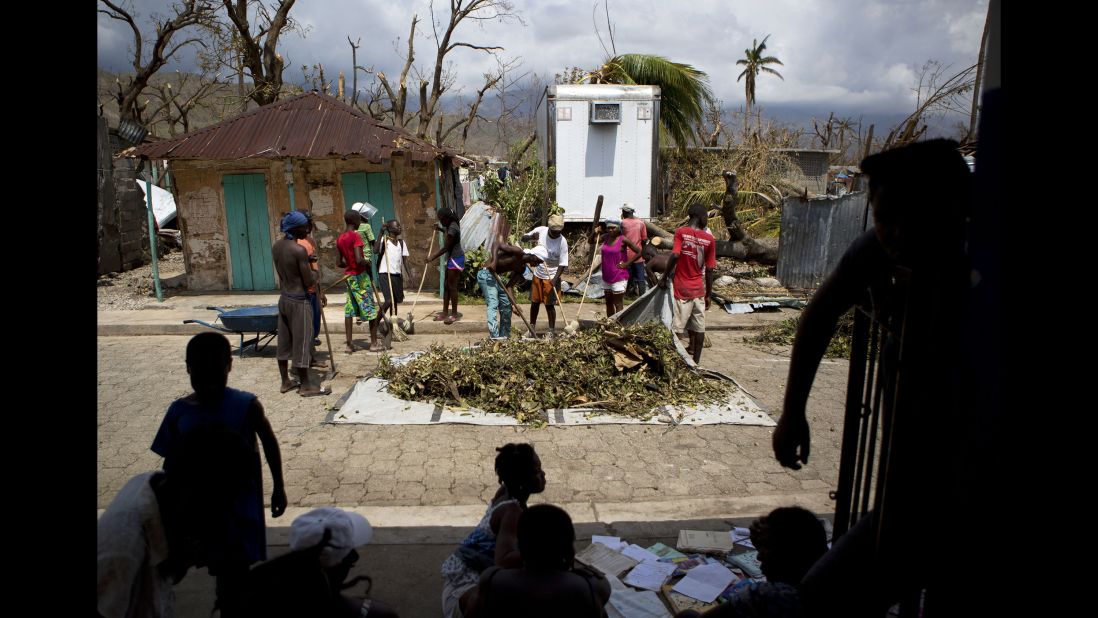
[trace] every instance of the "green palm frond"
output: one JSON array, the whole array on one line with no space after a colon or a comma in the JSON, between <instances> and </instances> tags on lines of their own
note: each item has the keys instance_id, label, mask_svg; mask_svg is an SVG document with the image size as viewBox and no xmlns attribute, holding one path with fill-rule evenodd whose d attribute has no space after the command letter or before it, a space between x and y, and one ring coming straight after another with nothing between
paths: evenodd
<instances>
[{"instance_id":1,"label":"green palm frond","mask_svg":"<svg viewBox=\"0 0 1098 618\"><path fill-rule=\"evenodd\" d=\"M662 56L645 54L623 54L606 60L592 80L597 82L630 85L655 85L661 88L660 116L662 125L675 143L682 149L696 138L691 127L702 118L704 100L713 98L706 73L688 64L674 62Z\"/></svg>"}]
</instances>

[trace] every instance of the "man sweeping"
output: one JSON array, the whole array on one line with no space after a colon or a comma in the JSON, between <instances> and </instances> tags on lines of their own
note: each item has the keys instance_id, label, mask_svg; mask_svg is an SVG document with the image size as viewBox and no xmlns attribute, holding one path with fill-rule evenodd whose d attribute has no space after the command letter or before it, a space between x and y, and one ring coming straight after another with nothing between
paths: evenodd
<instances>
[{"instance_id":1,"label":"man sweeping","mask_svg":"<svg viewBox=\"0 0 1098 618\"><path fill-rule=\"evenodd\" d=\"M560 304L561 277L568 265L568 243L562 232L565 223L562 215L551 215L548 220L548 225L536 227L520 239L525 242L533 240L546 249L545 260L534 268L530 294L531 298L530 321L532 329L536 332L536 324L541 304L545 305L549 323L549 336L553 339L556 335L556 313L555 306Z\"/></svg>"}]
</instances>

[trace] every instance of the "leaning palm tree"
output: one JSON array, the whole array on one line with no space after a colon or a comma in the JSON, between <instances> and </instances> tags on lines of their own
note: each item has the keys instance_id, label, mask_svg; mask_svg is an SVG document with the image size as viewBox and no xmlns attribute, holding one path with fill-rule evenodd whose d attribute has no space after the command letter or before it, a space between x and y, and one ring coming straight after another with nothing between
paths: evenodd
<instances>
[{"instance_id":1,"label":"leaning palm tree","mask_svg":"<svg viewBox=\"0 0 1098 618\"><path fill-rule=\"evenodd\" d=\"M737 61L736 65L742 65L746 67L737 78L737 82L742 78L746 76L745 84L746 112L749 117L751 107L755 102L755 93L756 77L761 71L772 74L785 81L781 74L765 65L772 64L784 66L780 60L772 56L766 57L762 56L766 48L766 42L770 35L767 35L760 44L757 40L753 40L753 47L745 50L745 58Z\"/></svg>"},{"instance_id":2,"label":"leaning palm tree","mask_svg":"<svg viewBox=\"0 0 1098 618\"><path fill-rule=\"evenodd\" d=\"M645 54L621 54L609 58L597 69L585 75L583 79L593 84L652 85L661 87L660 118L662 127L680 149L696 138L692 128L702 118L705 101L713 98L706 73L688 64L674 62L662 56Z\"/></svg>"}]
</instances>

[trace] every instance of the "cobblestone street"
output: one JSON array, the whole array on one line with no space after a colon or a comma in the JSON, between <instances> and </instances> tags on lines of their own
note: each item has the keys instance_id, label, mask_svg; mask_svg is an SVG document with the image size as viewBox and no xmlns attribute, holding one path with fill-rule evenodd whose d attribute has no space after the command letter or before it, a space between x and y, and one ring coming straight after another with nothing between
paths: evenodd
<instances>
[{"instance_id":1,"label":"cobblestone street","mask_svg":"<svg viewBox=\"0 0 1098 618\"><path fill-rule=\"evenodd\" d=\"M550 502L628 502L798 494L828 494L837 476L847 361L823 361L808 407L812 432L811 465L799 471L783 470L773 458L770 443L773 428L726 425L670 427L625 425L528 428L451 425L414 426L334 425L322 423L328 410L351 387L356 377L369 374L378 356L360 351L351 356L336 351L337 374L328 397L304 399L292 392L281 396L273 345L257 356L235 357L228 385L257 393L281 445L290 507L333 505L344 507L378 506L482 505L495 491L494 448L509 441L533 442L547 472L548 486L541 499ZM184 363L185 336L99 337L98 342L98 447L97 508L105 508L126 480L135 474L160 467L161 460L148 448L170 401L191 391ZM744 345L742 332L712 332L713 346L704 351L703 366L732 375L765 405L776 420L779 414L788 366L788 348L765 352ZM439 343L456 346L476 340L479 336L417 336L393 346L397 354ZM269 496L270 476L264 466L265 488Z\"/></svg>"}]
</instances>

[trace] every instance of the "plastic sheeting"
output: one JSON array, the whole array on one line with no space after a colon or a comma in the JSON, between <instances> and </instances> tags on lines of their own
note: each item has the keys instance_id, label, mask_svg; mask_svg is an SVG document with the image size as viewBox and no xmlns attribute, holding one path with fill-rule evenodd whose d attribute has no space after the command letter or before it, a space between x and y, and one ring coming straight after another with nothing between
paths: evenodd
<instances>
[{"instance_id":1,"label":"plastic sheeting","mask_svg":"<svg viewBox=\"0 0 1098 618\"><path fill-rule=\"evenodd\" d=\"M162 226L171 221L176 217L176 205L172 193L152 184L152 205L154 216L158 226ZM136 184L141 188L144 200L148 200L146 189L148 185L145 181L137 180Z\"/></svg>"},{"instance_id":2,"label":"plastic sheeting","mask_svg":"<svg viewBox=\"0 0 1098 618\"><path fill-rule=\"evenodd\" d=\"M460 220L461 238L462 249L467 253L473 251L486 243L490 236L493 219L496 214L484 201L478 201L468 208Z\"/></svg>"},{"instance_id":3,"label":"plastic sheeting","mask_svg":"<svg viewBox=\"0 0 1098 618\"><path fill-rule=\"evenodd\" d=\"M338 409L329 413L326 422L338 424L419 425L431 424L522 425L514 417L489 412L476 408L467 408L400 399L387 391L387 381L379 378L371 378L357 382ZM764 426L777 425L750 395L741 390L733 393L724 404L702 407L661 407L651 419L644 421L634 418L602 413L597 410L578 408L553 409L546 411L548 425L558 426L609 424L689 425L734 424Z\"/></svg>"}]
</instances>

